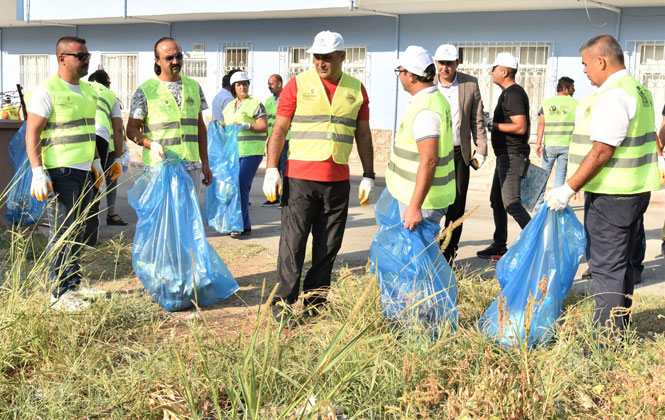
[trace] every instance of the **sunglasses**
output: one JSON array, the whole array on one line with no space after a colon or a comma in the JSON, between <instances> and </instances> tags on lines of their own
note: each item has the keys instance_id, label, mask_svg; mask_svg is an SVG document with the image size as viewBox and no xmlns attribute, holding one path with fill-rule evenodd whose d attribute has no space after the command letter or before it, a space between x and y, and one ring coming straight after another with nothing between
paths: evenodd
<instances>
[{"instance_id":1,"label":"sunglasses","mask_svg":"<svg viewBox=\"0 0 665 420\"><path fill-rule=\"evenodd\" d=\"M181 61L183 58L183 53L178 53L174 55L169 55L164 57L164 60L168 62L170 62L174 60Z\"/></svg>"},{"instance_id":2,"label":"sunglasses","mask_svg":"<svg viewBox=\"0 0 665 420\"><path fill-rule=\"evenodd\" d=\"M396 68L395 70L394 68L395 75L397 76L401 75L399 74L403 72L405 73L409 71L405 69L400 69Z\"/></svg>"},{"instance_id":3,"label":"sunglasses","mask_svg":"<svg viewBox=\"0 0 665 420\"><path fill-rule=\"evenodd\" d=\"M71 56L75 57L80 61L84 61L90 59L91 55L90 53L85 53L81 52L79 53L62 53L61 56Z\"/></svg>"},{"instance_id":4,"label":"sunglasses","mask_svg":"<svg viewBox=\"0 0 665 420\"><path fill-rule=\"evenodd\" d=\"M491 72L494 72L495 70L498 66L499 65L496 65L491 68Z\"/></svg>"}]
</instances>

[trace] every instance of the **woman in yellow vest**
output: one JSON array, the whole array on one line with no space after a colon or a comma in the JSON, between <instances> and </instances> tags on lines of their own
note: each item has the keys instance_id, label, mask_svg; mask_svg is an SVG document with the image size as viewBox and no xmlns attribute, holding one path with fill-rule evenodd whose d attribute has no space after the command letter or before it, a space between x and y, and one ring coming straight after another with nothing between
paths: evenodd
<instances>
[{"instance_id":1,"label":"woman in yellow vest","mask_svg":"<svg viewBox=\"0 0 665 420\"><path fill-rule=\"evenodd\" d=\"M251 223L249 215L249 194L254 177L264 155L268 126L265 107L260 101L249 96L249 90L250 80L246 72L235 72L231 78L231 91L235 99L227 105L223 111L224 121L227 125L236 123L243 126L238 135L239 158L239 177L241 204L241 209L243 217L244 228L243 232L232 232L231 237L251 234Z\"/></svg>"}]
</instances>

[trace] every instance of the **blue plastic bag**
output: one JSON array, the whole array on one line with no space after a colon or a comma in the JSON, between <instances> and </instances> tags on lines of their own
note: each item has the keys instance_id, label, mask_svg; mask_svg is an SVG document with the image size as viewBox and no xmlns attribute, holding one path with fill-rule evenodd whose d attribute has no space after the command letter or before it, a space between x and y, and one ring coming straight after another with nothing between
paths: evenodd
<instances>
[{"instance_id":1,"label":"blue plastic bag","mask_svg":"<svg viewBox=\"0 0 665 420\"><path fill-rule=\"evenodd\" d=\"M9 144L8 151L10 160L15 169L14 175L9 184L10 189L7 196L7 219L11 224L26 225L37 222L41 218L48 201L40 201L31 196L30 190L32 178L32 173L26 150L25 135L26 124L25 122L15 134Z\"/></svg>"},{"instance_id":2,"label":"blue plastic bag","mask_svg":"<svg viewBox=\"0 0 665 420\"><path fill-rule=\"evenodd\" d=\"M196 301L199 306L205 306L227 298L238 289L238 285L225 264L206 239L203 224L193 183L182 160L167 150L167 159L157 164L142 175L128 192L128 201L137 213L138 218L133 245L133 269L153 299L168 311L182 310L193 306L192 301Z\"/></svg>"},{"instance_id":3,"label":"blue plastic bag","mask_svg":"<svg viewBox=\"0 0 665 420\"><path fill-rule=\"evenodd\" d=\"M490 338L507 346L514 346L526 338L528 327L528 345L532 347L547 342L551 337L556 326L555 322L561 315L563 302L571 287L580 261L584 253L586 242L584 229L570 207L558 212L550 210L544 204L522 232L517 240L497 264L496 274L503 290L482 316L478 323L479 328Z\"/></svg>"},{"instance_id":4,"label":"blue plastic bag","mask_svg":"<svg viewBox=\"0 0 665 420\"><path fill-rule=\"evenodd\" d=\"M208 155L213 178L212 184L207 187L205 193L205 201L203 207L203 216L209 226L221 233L225 233L242 231L244 227L242 216L239 189L239 158L237 137L241 126L234 124L223 128L218 120L214 120L209 124L208 133Z\"/></svg>"},{"instance_id":5,"label":"blue plastic bag","mask_svg":"<svg viewBox=\"0 0 665 420\"><path fill-rule=\"evenodd\" d=\"M380 228L373 241L370 249L372 262L376 268L377 277L381 291L381 302L385 316L390 320L406 326L413 326L417 323L424 326L436 335L439 327L448 322L457 326L458 314L456 306L457 296L456 279L454 273L441 253L435 239L440 229L438 225L426 220L412 231L404 228L400 220L398 203L385 189L378 201L376 211L377 223ZM388 225L396 219L397 223Z\"/></svg>"}]
</instances>

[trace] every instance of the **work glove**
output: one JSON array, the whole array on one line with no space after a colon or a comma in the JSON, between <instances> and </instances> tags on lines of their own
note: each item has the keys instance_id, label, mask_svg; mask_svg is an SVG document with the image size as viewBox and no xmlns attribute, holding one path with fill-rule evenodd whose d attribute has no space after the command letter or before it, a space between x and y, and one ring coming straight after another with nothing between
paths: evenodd
<instances>
[{"instance_id":1,"label":"work glove","mask_svg":"<svg viewBox=\"0 0 665 420\"><path fill-rule=\"evenodd\" d=\"M359 188L358 198L361 206L366 206L371 199L373 195L374 183L374 179L366 177L363 177L360 183Z\"/></svg>"},{"instance_id":2,"label":"work glove","mask_svg":"<svg viewBox=\"0 0 665 420\"><path fill-rule=\"evenodd\" d=\"M660 178L660 182L661 184L665 184L665 157L663 156L658 156L658 163Z\"/></svg>"},{"instance_id":3,"label":"work glove","mask_svg":"<svg viewBox=\"0 0 665 420\"><path fill-rule=\"evenodd\" d=\"M122 173L122 167L120 163L116 161L112 165L109 169L108 174L111 180L112 181L116 180Z\"/></svg>"},{"instance_id":4,"label":"work glove","mask_svg":"<svg viewBox=\"0 0 665 420\"><path fill-rule=\"evenodd\" d=\"M548 204L548 208L555 211L559 211L564 210L567 206L571 198L576 192L566 183L561 186L553 189L549 191L545 194L545 199Z\"/></svg>"},{"instance_id":5,"label":"work glove","mask_svg":"<svg viewBox=\"0 0 665 420\"><path fill-rule=\"evenodd\" d=\"M280 176L279 172L277 168L267 168L265 174L263 186L263 191L265 196L267 200L273 202L277 200L278 194L282 194L282 180Z\"/></svg>"},{"instance_id":6,"label":"work glove","mask_svg":"<svg viewBox=\"0 0 665 420\"><path fill-rule=\"evenodd\" d=\"M104 173L102 169L101 164L100 158L95 158L92 163L91 169L95 180L94 185L95 188L99 189L103 183Z\"/></svg>"},{"instance_id":7,"label":"work glove","mask_svg":"<svg viewBox=\"0 0 665 420\"><path fill-rule=\"evenodd\" d=\"M241 126L242 128L242 130L249 130L251 126L251 124L246 122L242 123L236 123L236 124Z\"/></svg>"},{"instance_id":8,"label":"work glove","mask_svg":"<svg viewBox=\"0 0 665 420\"><path fill-rule=\"evenodd\" d=\"M484 117L483 119L485 127L491 132L492 132L494 127L494 123L492 119L488 117Z\"/></svg>"},{"instance_id":9,"label":"work glove","mask_svg":"<svg viewBox=\"0 0 665 420\"><path fill-rule=\"evenodd\" d=\"M150 146L150 160L156 162L166 158L165 152L162 146L158 143L154 141L153 141Z\"/></svg>"},{"instance_id":10,"label":"work glove","mask_svg":"<svg viewBox=\"0 0 665 420\"><path fill-rule=\"evenodd\" d=\"M40 201L44 201L48 198L49 190L53 191L52 181L47 173L42 166L37 166L39 167L32 168L32 178L30 192L31 190L31 196L35 198Z\"/></svg>"},{"instance_id":11,"label":"work glove","mask_svg":"<svg viewBox=\"0 0 665 420\"><path fill-rule=\"evenodd\" d=\"M479 169L483 165L486 160L486 156L476 152L473 157L473 160L476 161L476 169Z\"/></svg>"}]
</instances>

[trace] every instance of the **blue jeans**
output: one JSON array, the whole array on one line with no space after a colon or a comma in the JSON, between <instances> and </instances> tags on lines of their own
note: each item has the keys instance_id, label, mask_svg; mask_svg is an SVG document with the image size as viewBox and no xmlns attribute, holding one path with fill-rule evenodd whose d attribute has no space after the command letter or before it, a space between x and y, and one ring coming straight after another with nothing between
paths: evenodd
<instances>
[{"instance_id":1,"label":"blue jeans","mask_svg":"<svg viewBox=\"0 0 665 420\"><path fill-rule=\"evenodd\" d=\"M80 284L81 277L79 260L81 247L84 240L86 210L92 198L92 172L69 168L56 168L48 170L52 181L54 198L48 208L49 230L49 238L48 253L57 242L62 241L61 248L50 264L49 271L49 279L55 287L52 293L56 298Z\"/></svg>"},{"instance_id":2,"label":"blue jeans","mask_svg":"<svg viewBox=\"0 0 665 420\"><path fill-rule=\"evenodd\" d=\"M423 220L426 219L438 225L440 224L441 219L445 216L447 208L439 209L420 209L422 214ZM398 204L400 216L403 220L403 215L408 205L398 200Z\"/></svg>"},{"instance_id":3,"label":"blue jeans","mask_svg":"<svg viewBox=\"0 0 665 420\"><path fill-rule=\"evenodd\" d=\"M544 146L541 161L541 168L551 172L556 161L556 169L553 187L555 188L562 185L565 181L567 168L569 147L565 146ZM538 209L543 204L545 190L543 190L536 204L535 208Z\"/></svg>"},{"instance_id":4,"label":"blue jeans","mask_svg":"<svg viewBox=\"0 0 665 420\"><path fill-rule=\"evenodd\" d=\"M262 160L263 156L259 155L254 156L245 156L239 158L239 180L241 204L241 209L243 220L244 230L251 230L251 223L249 213L249 195L252 183L258 168Z\"/></svg>"}]
</instances>

